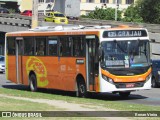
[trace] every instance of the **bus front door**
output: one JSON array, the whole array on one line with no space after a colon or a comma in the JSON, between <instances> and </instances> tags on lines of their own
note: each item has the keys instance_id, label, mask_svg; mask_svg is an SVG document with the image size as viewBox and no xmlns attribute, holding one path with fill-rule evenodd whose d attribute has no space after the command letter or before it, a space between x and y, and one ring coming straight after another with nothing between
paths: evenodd
<instances>
[{"instance_id":1,"label":"bus front door","mask_svg":"<svg viewBox=\"0 0 160 120\"><path fill-rule=\"evenodd\" d=\"M16 70L17 84L21 84L22 83L23 85L23 75L22 60L23 47L23 43L22 40L24 40L20 37L17 37L16 40Z\"/></svg>"},{"instance_id":2,"label":"bus front door","mask_svg":"<svg viewBox=\"0 0 160 120\"><path fill-rule=\"evenodd\" d=\"M94 85L96 84L95 82L96 78L97 70L98 69L96 65L96 43L97 45L96 41L96 37L94 36L86 36L86 42L87 40L86 49L86 61L88 62L86 62L87 78L87 90L91 91L95 91L96 87L95 89L96 86Z\"/></svg>"}]
</instances>

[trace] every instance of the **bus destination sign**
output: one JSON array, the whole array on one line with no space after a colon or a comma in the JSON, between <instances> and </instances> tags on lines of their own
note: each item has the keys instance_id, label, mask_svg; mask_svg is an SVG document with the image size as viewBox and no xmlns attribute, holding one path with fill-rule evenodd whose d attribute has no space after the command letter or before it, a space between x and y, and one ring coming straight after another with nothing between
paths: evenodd
<instances>
[{"instance_id":1,"label":"bus destination sign","mask_svg":"<svg viewBox=\"0 0 160 120\"><path fill-rule=\"evenodd\" d=\"M113 38L128 37L146 37L147 36L147 32L144 30L116 30L112 31L104 31L103 36L105 38Z\"/></svg>"}]
</instances>

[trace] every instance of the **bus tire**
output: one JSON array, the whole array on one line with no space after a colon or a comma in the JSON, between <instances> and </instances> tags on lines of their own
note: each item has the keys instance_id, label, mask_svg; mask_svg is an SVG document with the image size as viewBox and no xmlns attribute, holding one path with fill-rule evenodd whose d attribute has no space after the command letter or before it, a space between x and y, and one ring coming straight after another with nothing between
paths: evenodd
<instances>
[{"instance_id":1,"label":"bus tire","mask_svg":"<svg viewBox=\"0 0 160 120\"><path fill-rule=\"evenodd\" d=\"M119 95L122 97L128 97L130 94L130 92L119 92Z\"/></svg>"},{"instance_id":2,"label":"bus tire","mask_svg":"<svg viewBox=\"0 0 160 120\"><path fill-rule=\"evenodd\" d=\"M30 89L32 92L36 92L37 90L37 80L35 75L33 74L31 74L30 77L29 83Z\"/></svg>"},{"instance_id":3,"label":"bus tire","mask_svg":"<svg viewBox=\"0 0 160 120\"><path fill-rule=\"evenodd\" d=\"M157 87L156 80L155 78L152 78L151 83L152 88L156 88Z\"/></svg>"},{"instance_id":4,"label":"bus tire","mask_svg":"<svg viewBox=\"0 0 160 120\"><path fill-rule=\"evenodd\" d=\"M87 96L87 92L85 83L82 81L78 81L77 84L77 89L76 93L77 97L86 97Z\"/></svg>"}]
</instances>

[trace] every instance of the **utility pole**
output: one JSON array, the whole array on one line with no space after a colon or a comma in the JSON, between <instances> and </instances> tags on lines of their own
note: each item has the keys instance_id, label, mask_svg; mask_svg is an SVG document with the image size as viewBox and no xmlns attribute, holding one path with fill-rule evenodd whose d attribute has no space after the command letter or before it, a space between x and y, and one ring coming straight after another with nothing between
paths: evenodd
<instances>
[{"instance_id":1,"label":"utility pole","mask_svg":"<svg viewBox=\"0 0 160 120\"><path fill-rule=\"evenodd\" d=\"M32 28L34 28L38 26L38 0L32 0Z\"/></svg>"},{"instance_id":2,"label":"utility pole","mask_svg":"<svg viewBox=\"0 0 160 120\"><path fill-rule=\"evenodd\" d=\"M115 9L115 21L117 21L117 5L118 1L116 0L115 1L115 6L116 4Z\"/></svg>"}]
</instances>

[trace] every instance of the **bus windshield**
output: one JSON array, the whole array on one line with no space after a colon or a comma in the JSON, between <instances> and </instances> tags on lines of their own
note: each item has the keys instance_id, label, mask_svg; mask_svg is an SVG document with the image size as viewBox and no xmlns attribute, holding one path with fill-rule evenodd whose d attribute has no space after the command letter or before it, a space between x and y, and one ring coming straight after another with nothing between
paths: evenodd
<instances>
[{"instance_id":1,"label":"bus windshield","mask_svg":"<svg viewBox=\"0 0 160 120\"><path fill-rule=\"evenodd\" d=\"M125 68L140 67L144 67L150 65L150 61L149 59L150 55L149 46L149 41L147 40L131 40L133 41L128 40L120 41L115 40L113 41L105 41L101 43L102 49L102 56L101 63L102 67L117 68Z\"/></svg>"}]
</instances>

